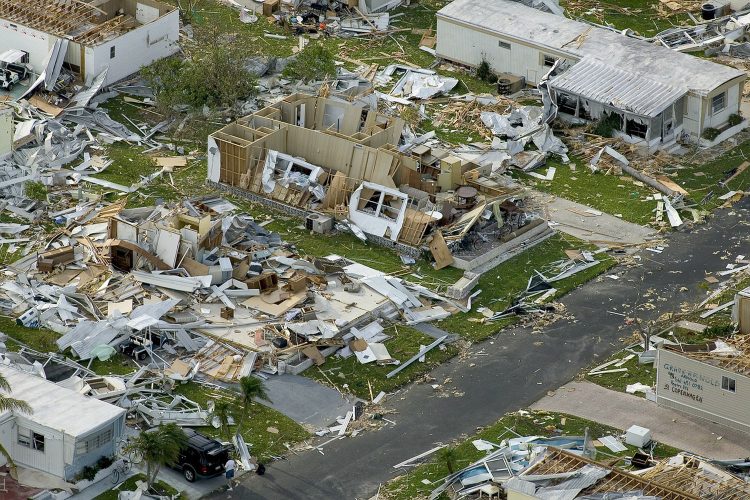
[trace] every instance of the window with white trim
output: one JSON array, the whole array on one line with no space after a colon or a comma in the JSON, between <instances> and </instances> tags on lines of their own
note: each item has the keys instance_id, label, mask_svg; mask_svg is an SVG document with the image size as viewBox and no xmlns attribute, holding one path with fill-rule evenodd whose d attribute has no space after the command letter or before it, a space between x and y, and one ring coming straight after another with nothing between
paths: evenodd
<instances>
[{"instance_id":1,"label":"window with white trim","mask_svg":"<svg viewBox=\"0 0 750 500\"><path fill-rule=\"evenodd\" d=\"M82 455L96 450L111 442L113 435L113 427L110 425L109 427L77 441L75 446L76 448L76 455Z\"/></svg>"},{"instance_id":2,"label":"window with white trim","mask_svg":"<svg viewBox=\"0 0 750 500\"><path fill-rule=\"evenodd\" d=\"M726 97L727 95L725 91L721 93L716 95L712 97L711 104L712 110L712 114L716 114L722 111L726 108Z\"/></svg>"},{"instance_id":3,"label":"window with white trim","mask_svg":"<svg viewBox=\"0 0 750 500\"><path fill-rule=\"evenodd\" d=\"M736 392L736 381L735 379L724 376L722 376L722 389L732 393Z\"/></svg>"},{"instance_id":4,"label":"window with white trim","mask_svg":"<svg viewBox=\"0 0 750 500\"><path fill-rule=\"evenodd\" d=\"M547 67L551 67L554 65L557 58L555 56L547 55L543 55L543 66Z\"/></svg>"},{"instance_id":5,"label":"window with white trim","mask_svg":"<svg viewBox=\"0 0 750 500\"><path fill-rule=\"evenodd\" d=\"M18 425L17 434L17 441L19 445L39 451L44 452L45 444L45 439L44 435L39 434L27 428Z\"/></svg>"},{"instance_id":6,"label":"window with white trim","mask_svg":"<svg viewBox=\"0 0 750 500\"><path fill-rule=\"evenodd\" d=\"M499 41L497 45L501 48L510 50L511 48L511 47L510 43L503 41Z\"/></svg>"}]
</instances>

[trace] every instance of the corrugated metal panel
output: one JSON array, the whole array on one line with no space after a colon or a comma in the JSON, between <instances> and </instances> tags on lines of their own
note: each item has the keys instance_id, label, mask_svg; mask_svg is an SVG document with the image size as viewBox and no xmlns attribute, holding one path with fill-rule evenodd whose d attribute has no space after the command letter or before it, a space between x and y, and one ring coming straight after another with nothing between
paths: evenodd
<instances>
[{"instance_id":1,"label":"corrugated metal panel","mask_svg":"<svg viewBox=\"0 0 750 500\"><path fill-rule=\"evenodd\" d=\"M585 59L551 81L550 85L553 89L577 95L604 104L645 117L654 117L659 115L662 111L687 93L687 89L665 85L636 74L595 61Z\"/></svg>"}]
</instances>

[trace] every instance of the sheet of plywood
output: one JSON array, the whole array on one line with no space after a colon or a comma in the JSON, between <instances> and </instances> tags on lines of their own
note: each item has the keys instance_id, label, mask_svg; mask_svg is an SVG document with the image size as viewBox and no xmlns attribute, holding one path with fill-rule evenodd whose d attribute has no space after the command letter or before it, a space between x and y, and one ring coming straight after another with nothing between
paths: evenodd
<instances>
[{"instance_id":1,"label":"sheet of plywood","mask_svg":"<svg viewBox=\"0 0 750 500\"><path fill-rule=\"evenodd\" d=\"M750 333L750 297L746 297L741 295L738 298L738 324L739 330L741 334L745 334Z\"/></svg>"},{"instance_id":2,"label":"sheet of plywood","mask_svg":"<svg viewBox=\"0 0 750 500\"><path fill-rule=\"evenodd\" d=\"M668 177L663 175L655 177L657 181L673 191L680 193L684 195L690 195L687 191L677 184Z\"/></svg>"},{"instance_id":3,"label":"sheet of plywood","mask_svg":"<svg viewBox=\"0 0 750 500\"><path fill-rule=\"evenodd\" d=\"M317 347L311 345L302 349L302 353L312 360L315 365L319 366L325 363L325 359L323 355L322 355Z\"/></svg>"},{"instance_id":4,"label":"sheet of plywood","mask_svg":"<svg viewBox=\"0 0 750 500\"><path fill-rule=\"evenodd\" d=\"M160 167L174 168L177 167L185 167L187 164L187 158L184 156L175 156L173 157L158 157L154 158L155 163Z\"/></svg>"},{"instance_id":5,"label":"sheet of plywood","mask_svg":"<svg viewBox=\"0 0 750 500\"><path fill-rule=\"evenodd\" d=\"M34 96L29 99L29 103L33 106L48 114L53 115L51 116L56 117L62 113L63 108L58 107L51 104L36 96Z\"/></svg>"},{"instance_id":6,"label":"sheet of plywood","mask_svg":"<svg viewBox=\"0 0 750 500\"><path fill-rule=\"evenodd\" d=\"M429 245L429 248L436 262L435 268L438 270L450 265L455 261L445 241L441 232L437 231L434 235Z\"/></svg>"},{"instance_id":7,"label":"sheet of plywood","mask_svg":"<svg viewBox=\"0 0 750 500\"><path fill-rule=\"evenodd\" d=\"M277 317L284 314L292 308L304 302L307 296L306 291L291 295L279 302L273 302L269 301L269 297L277 296L276 292L263 296L254 296L241 303L246 306L272 316Z\"/></svg>"}]
</instances>

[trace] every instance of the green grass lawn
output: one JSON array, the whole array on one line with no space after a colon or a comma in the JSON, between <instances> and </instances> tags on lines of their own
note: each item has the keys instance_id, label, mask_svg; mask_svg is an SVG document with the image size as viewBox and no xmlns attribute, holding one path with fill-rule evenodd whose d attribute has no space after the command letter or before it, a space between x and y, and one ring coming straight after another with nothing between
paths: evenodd
<instances>
[{"instance_id":1,"label":"green grass lawn","mask_svg":"<svg viewBox=\"0 0 750 500\"><path fill-rule=\"evenodd\" d=\"M602 361L596 361L582 372L583 377L589 381L613 390L624 392L627 385L634 384L639 382L653 387L656 381L657 369L651 364L639 364L637 356L629 360L620 367L611 366L603 369L607 370L621 368L627 368L627 372L610 373L599 375L590 375L588 372L595 367L613 360L620 360L632 353L622 350ZM702 332L697 332L677 327L673 327L664 332L657 334L662 338L687 344L696 344L708 342L728 335L732 332L733 326L727 322L726 316L722 322L708 328ZM642 343L639 336L633 335L632 340ZM707 324L706 320L698 318L696 322ZM637 396L643 396L643 393L638 393Z\"/></svg>"},{"instance_id":2,"label":"green grass lawn","mask_svg":"<svg viewBox=\"0 0 750 500\"><path fill-rule=\"evenodd\" d=\"M251 446L251 454L262 462L268 462L272 457L284 455L289 447L310 437L309 433L301 426L286 416L260 403L253 403L249 413L242 426L241 433L247 444ZM236 394L228 390L219 390L192 382L175 387L175 393L182 395L206 408L209 400L216 401L222 399L233 401ZM225 437L219 436L218 430L210 426L195 429L202 433L223 440L229 440ZM279 432L269 432L269 428L275 429ZM230 431L234 433L237 429L233 426Z\"/></svg>"},{"instance_id":3,"label":"green grass lawn","mask_svg":"<svg viewBox=\"0 0 750 500\"><path fill-rule=\"evenodd\" d=\"M723 188L719 183L728 177L731 170L737 167L744 162L750 160L750 143L745 135L739 135L740 140L745 140L741 144L726 151L714 159L703 162L696 162L688 155L685 159L685 168L678 169L673 180L690 192L691 198L698 203L712 191L714 195L712 200L703 207L710 210L723 203L718 197L730 190L748 190L750 183L750 168L739 174Z\"/></svg>"},{"instance_id":4,"label":"green grass lawn","mask_svg":"<svg viewBox=\"0 0 750 500\"><path fill-rule=\"evenodd\" d=\"M137 481L146 481L146 474L139 473L129 478L120 484L115 486L110 490L103 493L95 497L94 500L117 500L120 491L134 491L137 486ZM167 483L157 480L154 486L157 491L164 495L172 497L180 493L179 500L188 499L184 492L180 492Z\"/></svg>"},{"instance_id":5,"label":"green grass lawn","mask_svg":"<svg viewBox=\"0 0 750 500\"><path fill-rule=\"evenodd\" d=\"M529 279L535 270L544 273L550 264L567 258L563 250L570 249L580 249L587 246L574 238L556 235L498 266L482 275L475 290L483 291L472 303L472 310L468 313L458 313L435 324L441 328L449 332L458 334L471 341L478 341L486 338L518 320L518 316L508 318L493 322L479 322L485 317L477 311L478 307L486 307L496 312L501 311L510 306L515 298L526 289ZM607 254L598 254L600 264L552 284L557 290L555 297L561 296L615 265L615 260Z\"/></svg>"},{"instance_id":6,"label":"green grass lawn","mask_svg":"<svg viewBox=\"0 0 750 500\"><path fill-rule=\"evenodd\" d=\"M557 169L552 181L539 180L520 172L515 172L514 176L535 189L577 202L612 215L621 214L623 220L643 225L653 221L656 201L645 201L645 197L652 194L656 191L647 186L639 186L634 183L635 179L625 174L621 176L593 173L589 170L587 162L579 158L571 157L571 164L575 166L575 170L571 169L571 165L565 165L556 158L550 158L547 162L547 167L542 167L541 172L553 165Z\"/></svg>"},{"instance_id":7,"label":"green grass lawn","mask_svg":"<svg viewBox=\"0 0 750 500\"><path fill-rule=\"evenodd\" d=\"M675 26L683 26L693 24L686 13L674 13L665 6L661 6L659 0L620 0L616 2L570 1L562 0L561 4L566 10L567 17L578 18L578 17L601 24L608 24L619 30L623 30L628 28L645 37L653 36L659 32ZM657 15L660 9L667 15Z\"/></svg>"},{"instance_id":8,"label":"green grass lawn","mask_svg":"<svg viewBox=\"0 0 750 500\"><path fill-rule=\"evenodd\" d=\"M594 439L608 435L620 435L624 431L574 416L556 413L536 411L530 412L520 411L507 414L497 422L481 430L476 434L456 444L456 453L455 468L459 470L482 458L488 452L478 451L471 441L478 439L483 439L499 445L502 440L519 436L535 436L545 437L558 435L583 436L587 428L590 436ZM381 498L396 500L410 500L416 498L426 498L432 490L442 483L442 479L449 474L447 463L432 455L426 463L407 470L406 474L398 477L386 484L380 491ZM637 448L628 445L628 450L619 454L613 454L605 447L597 447L597 459L606 460L616 457L631 457ZM679 450L660 444L655 449L655 457L673 456ZM425 445L426 450L433 445ZM426 485L423 481L430 481Z\"/></svg>"},{"instance_id":9,"label":"green grass lawn","mask_svg":"<svg viewBox=\"0 0 750 500\"><path fill-rule=\"evenodd\" d=\"M418 361L412 364L390 379L386 378L386 374L398 367L393 365L377 365L376 363L360 364L355 355L345 359L335 356L329 357L324 364L318 367L314 366L305 371L303 374L326 385L334 385L343 392L349 392L365 400L371 400L370 387L374 398L381 391L388 393L416 379L457 354L458 348L449 344L444 351L437 347L426 354L424 364ZM411 327L402 325L394 325L385 329L392 338L384 343L393 358L404 362L420 351L420 345L426 346L436 340Z\"/></svg>"}]
</instances>

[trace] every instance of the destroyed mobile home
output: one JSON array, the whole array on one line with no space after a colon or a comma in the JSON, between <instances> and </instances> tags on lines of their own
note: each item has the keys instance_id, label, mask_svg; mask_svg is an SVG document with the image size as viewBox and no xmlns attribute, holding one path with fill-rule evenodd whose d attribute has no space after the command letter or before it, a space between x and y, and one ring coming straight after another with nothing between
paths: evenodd
<instances>
[{"instance_id":1,"label":"destroyed mobile home","mask_svg":"<svg viewBox=\"0 0 750 500\"><path fill-rule=\"evenodd\" d=\"M67 74L79 81L89 84L102 74L105 85L114 83L136 72L156 60L173 54L178 50L179 12L176 7L155 0L71 2L60 0L16 0L0 3L0 47L18 55L6 68L15 73L25 70L39 76L26 92L39 85L48 91L57 90Z\"/></svg>"},{"instance_id":2,"label":"destroyed mobile home","mask_svg":"<svg viewBox=\"0 0 750 500\"><path fill-rule=\"evenodd\" d=\"M522 189L495 182L491 177L501 162L486 160L480 151L472 157L487 161L476 163L462 159L446 150L419 144L400 145L403 126L402 120L379 113L366 104L302 95L291 95L212 134L208 142L208 179L215 186L266 204L307 220L308 228L319 233L331 232L336 221L341 221L360 238L395 248L403 253L418 255L422 247L429 248L439 268L451 265L468 270L541 240L551 233L545 221L533 212L524 209Z\"/></svg>"},{"instance_id":3,"label":"destroyed mobile home","mask_svg":"<svg viewBox=\"0 0 750 500\"><path fill-rule=\"evenodd\" d=\"M5 313L17 317L18 323L30 328L43 326L61 334L57 342L60 351L70 352L83 363L111 357L117 350L139 362L163 368L165 377L176 381L191 380L197 372L229 383L253 372L298 373L341 348L340 356L356 355L359 361L398 364L385 347L384 321L398 319L410 324L441 319L466 306L426 289L337 256L303 260L276 234L268 231L248 215L234 213L234 206L220 199L203 199L177 207L148 207L124 210L121 205L91 204L67 215L67 224L41 251L25 256L7 268L16 277L1 284ZM135 397L141 373L122 381L113 377L91 380L92 374L85 371L82 380L65 382L81 392L110 401L126 401L149 422L164 422L163 413L154 410L174 407L175 401L160 402L150 395L142 401ZM206 425L206 413L194 407L177 420L186 425Z\"/></svg>"},{"instance_id":4,"label":"destroyed mobile home","mask_svg":"<svg viewBox=\"0 0 750 500\"><path fill-rule=\"evenodd\" d=\"M650 438L639 440L640 436L626 432L624 436L604 435L595 439L591 436L556 436L548 437L516 435L496 443L485 439L474 439L471 444L485 456L438 481L428 498L481 498L485 495L512 500L563 498L571 499L694 500L701 498L723 499L727 500L745 498L750 492L749 484L733 471L741 470L731 464L718 461L711 462L696 456L682 453L666 459L658 460L653 458L654 443ZM442 449L442 445L395 465L397 470L405 470ZM638 449L630 456L614 456L629 451L627 444ZM506 434L514 432L508 428Z\"/></svg>"}]
</instances>

